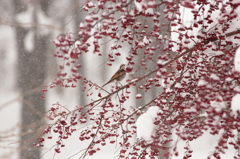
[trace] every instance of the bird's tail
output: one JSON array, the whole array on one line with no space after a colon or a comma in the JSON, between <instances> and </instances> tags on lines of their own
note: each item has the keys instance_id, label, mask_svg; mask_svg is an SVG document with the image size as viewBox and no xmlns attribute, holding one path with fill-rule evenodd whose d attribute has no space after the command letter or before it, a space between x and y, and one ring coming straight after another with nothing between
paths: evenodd
<instances>
[{"instance_id":1,"label":"bird's tail","mask_svg":"<svg viewBox=\"0 0 240 159\"><path fill-rule=\"evenodd\" d=\"M103 87L110 83L112 81L108 81L107 83L102 86Z\"/></svg>"}]
</instances>

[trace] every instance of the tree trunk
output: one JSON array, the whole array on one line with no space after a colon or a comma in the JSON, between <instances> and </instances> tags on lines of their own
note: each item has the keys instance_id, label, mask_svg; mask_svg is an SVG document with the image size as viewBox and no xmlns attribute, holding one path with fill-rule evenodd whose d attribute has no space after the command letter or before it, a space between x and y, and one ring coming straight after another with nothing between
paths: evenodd
<instances>
[{"instance_id":1,"label":"tree trunk","mask_svg":"<svg viewBox=\"0 0 240 159\"><path fill-rule=\"evenodd\" d=\"M79 28L80 22L82 22L83 21L86 15L86 13L81 13L80 15L81 6L82 6L86 3L85 0L79 1L73 0L72 3L73 12L72 12L74 19L74 31L76 34L76 40L78 37ZM79 59L79 63L80 63L82 67L80 69L80 73L82 77L85 77L87 68L86 58L87 57L82 54ZM85 105L87 103L85 94L83 90L83 88L84 86L82 85L83 79L80 80L79 89L80 95L79 100L80 98L79 103L81 105ZM84 112L86 111L82 111L82 113Z\"/></svg>"},{"instance_id":2,"label":"tree trunk","mask_svg":"<svg viewBox=\"0 0 240 159\"><path fill-rule=\"evenodd\" d=\"M20 89L20 93L26 92L42 85L44 81L46 73L46 60L47 46L49 42L49 35L41 35L39 31L37 26L34 26L30 28L17 27L15 28L17 45L18 59L17 69L18 75L18 84ZM40 158L40 149L36 148L34 144L40 135L42 131L41 127L43 124L43 119L45 111L45 102L43 98L41 98L42 93L40 88L39 91L34 91L29 95L23 96L22 100L21 115L21 127L20 152L19 159L36 159ZM20 13L27 10L27 5L22 1L14 0L15 5L15 18ZM37 0L33 2L34 11L32 13L32 21L35 25L38 23L37 14L37 5L40 6ZM33 39L30 44L26 44L25 40L27 36L31 31L33 34ZM27 45L33 45L31 50L26 48ZM20 7L23 10L19 10Z\"/></svg>"},{"instance_id":3,"label":"tree trunk","mask_svg":"<svg viewBox=\"0 0 240 159\"><path fill-rule=\"evenodd\" d=\"M146 60L146 66L149 70L144 69L144 68L141 64L141 63L144 58L144 50L141 50L141 52L138 52L138 56L135 61L136 65L136 70L140 71L136 73L136 77L141 77L147 73L151 70L155 69L157 67L158 57L164 55L165 53L163 52L164 48L168 45L168 41L166 39L165 43L162 44L161 48L156 51L152 57L153 60ZM136 99L135 102L136 106L143 106L149 102L157 96L163 90L162 88L154 87L154 85L150 86L153 87L147 92L145 92L145 89L139 89L139 86L143 86L145 82L145 80L143 80L137 84L137 87L136 94L141 94L143 98L139 99ZM159 18L161 24L165 24L161 27L160 33L163 37L165 36L169 39L171 35L170 32L171 28L170 27L170 22L169 20L165 18L164 7L165 9L165 4L161 4L163 5L160 5L160 11L161 15ZM152 19L150 18L141 17L142 24L146 24L150 27L148 28L153 28L153 26ZM163 155L167 153L167 150L160 150L160 154L157 159L165 159L167 158ZM146 29L142 27L144 26L140 27L138 31L140 32L144 29L148 33L147 29ZM154 74L151 76L146 78L146 80L150 78L154 78L156 74ZM163 146L167 147L170 145L164 145Z\"/></svg>"}]
</instances>

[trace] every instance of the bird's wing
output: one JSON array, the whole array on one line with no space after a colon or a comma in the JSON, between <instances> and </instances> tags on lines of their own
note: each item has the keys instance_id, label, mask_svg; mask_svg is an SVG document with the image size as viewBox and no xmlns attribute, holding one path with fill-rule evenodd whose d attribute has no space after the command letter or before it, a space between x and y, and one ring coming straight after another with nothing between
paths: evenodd
<instances>
[{"instance_id":1,"label":"bird's wing","mask_svg":"<svg viewBox=\"0 0 240 159\"><path fill-rule=\"evenodd\" d=\"M123 75L125 72L125 70L123 69L118 70L115 74L114 74L110 80L111 81L112 81Z\"/></svg>"},{"instance_id":2,"label":"bird's wing","mask_svg":"<svg viewBox=\"0 0 240 159\"><path fill-rule=\"evenodd\" d=\"M111 78L107 83L102 86L103 87L108 84L112 82L116 79L121 76L125 73L125 70L123 69L121 69L117 71Z\"/></svg>"}]
</instances>

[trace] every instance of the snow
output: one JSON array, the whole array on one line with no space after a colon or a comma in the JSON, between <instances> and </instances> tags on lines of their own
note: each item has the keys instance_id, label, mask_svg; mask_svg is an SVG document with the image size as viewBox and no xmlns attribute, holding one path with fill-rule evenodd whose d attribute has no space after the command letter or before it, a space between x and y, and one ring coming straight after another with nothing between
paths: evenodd
<instances>
[{"instance_id":1,"label":"snow","mask_svg":"<svg viewBox=\"0 0 240 159\"><path fill-rule=\"evenodd\" d=\"M215 46L217 45L213 42L210 42L209 45L210 46L212 47L206 49L206 53L210 56L217 56L223 54L223 52L218 50L218 46Z\"/></svg>"},{"instance_id":2,"label":"snow","mask_svg":"<svg viewBox=\"0 0 240 159\"><path fill-rule=\"evenodd\" d=\"M234 11L236 15L236 18L235 18L230 21L226 21L226 18L228 14L232 11L231 7L227 7L226 10L227 11L225 14L221 14L219 10L217 10L213 11L211 15L209 15L213 21L213 23L207 25L207 28L204 29L208 31L216 34L216 36L220 36L226 33L223 33L223 29L221 25L219 25L219 21L224 21L229 24L229 27L228 32L235 31L239 29L239 25L240 17L238 13L240 12L240 7L237 7ZM183 25L172 26L171 28L172 32L171 37L174 41L182 42L178 40L179 35L178 30L181 26L181 29L183 26L187 27L191 27L193 23L194 15L193 17L193 12L199 10L201 6L197 5L192 9L180 6L180 15ZM190 42L190 43L183 44L183 46L189 48L193 47L198 40L196 37L197 35L201 35L201 32L200 27L193 27L191 31L190 30L186 31L181 31L182 34L188 34L188 36L194 36ZM211 42L210 41L209 46L211 45L211 47L206 49L205 52L210 56L214 56L218 55L223 54L223 52L218 50L218 47L213 43L215 42ZM234 36L230 36L225 39L234 43L239 44L240 40L233 37L236 37ZM205 10L203 14L203 17L199 16L199 21L203 20L204 15L207 15L211 5L205 5ZM179 49L177 44L173 44L174 46L173 51L175 51ZM239 1L239 0L235 0L234 3L240 2ZM210 4L215 2L213 2L209 1ZM169 18L171 18L171 15L168 15ZM214 31L213 28L217 28ZM186 38L183 38L184 42ZM229 1L225 1L225 3L227 2ZM166 15L169 14L168 12ZM217 26L219 27L214 27Z\"/></svg>"},{"instance_id":3,"label":"snow","mask_svg":"<svg viewBox=\"0 0 240 159\"><path fill-rule=\"evenodd\" d=\"M0 25L0 52L1 57L0 72L1 72L0 77L0 81L2 84L0 87L0 119L1 123L0 132L1 136L0 149L0 158L8 158L15 159L19 158L17 151L19 148L19 137L20 131L19 127L20 123L21 102L19 100L19 93L16 89L16 77L17 79L16 70L16 63L17 58L16 47L15 31L13 28L6 25Z\"/></svg>"},{"instance_id":4,"label":"snow","mask_svg":"<svg viewBox=\"0 0 240 159\"><path fill-rule=\"evenodd\" d=\"M236 71L240 72L240 47L239 47L236 52L234 59L234 63L235 69Z\"/></svg>"},{"instance_id":5,"label":"snow","mask_svg":"<svg viewBox=\"0 0 240 159\"><path fill-rule=\"evenodd\" d=\"M80 28L84 28L84 24L81 22L79 26Z\"/></svg>"},{"instance_id":6,"label":"snow","mask_svg":"<svg viewBox=\"0 0 240 159\"><path fill-rule=\"evenodd\" d=\"M175 88L182 88L182 87L181 83L176 83Z\"/></svg>"},{"instance_id":7,"label":"snow","mask_svg":"<svg viewBox=\"0 0 240 159\"><path fill-rule=\"evenodd\" d=\"M148 8L145 12L145 14L153 15L153 9L152 8Z\"/></svg>"},{"instance_id":8,"label":"snow","mask_svg":"<svg viewBox=\"0 0 240 159\"><path fill-rule=\"evenodd\" d=\"M200 79L198 82L198 86L203 86L207 84L208 83L204 80Z\"/></svg>"},{"instance_id":9,"label":"snow","mask_svg":"<svg viewBox=\"0 0 240 159\"><path fill-rule=\"evenodd\" d=\"M211 73L210 78L216 80L220 80L220 79L216 74L212 74Z\"/></svg>"},{"instance_id":10,"label":"snow","mask_svg":"<svg viewBox=\"0 0 240 159\"><path fill-rule=\"evenodd\" d=\"M184 109L184 112L187 113L193 113L197 112L196 108L194 107L188 107Z\"/></svg>"},{"instance_id":11,"label":"snow","mask_svg":"<svg viewBox=\"0 0 240 159\"><path fill-rule=\"evenodd\" d=\"M139 12L143 11L143 6L145 5L146 6L147 5L145 0L142 0L141 3L137 2L137 0L134 0L135 5L137 9Z\"/></svg>"},{"instance_id":12,"label":"snow","mask_svg":"<svg viewBox=\"0 0 240 159\"><path fill-rule=\"evenodd\" d=\"M37 18L38 24L33 24L37 22L34 21L33 13L34 11L34 7L32 5L28 5L28 9L26 11L19 14L18 13L16 19L18 23L24 24L24 27L29 28L30 28L35 25L41 26L45 26L46 27L40 27L42 28L37 31L40 31L41 34L45 35L49 34L50 30L46 26L51 25L52 25L51 20L51 19L46 16L45 15L41 10L42 9L37 9L38 15L37 13Z\"/></svg>"},{"instance_id":13,"label":"snow","mask_svg":"<svg viewBox=\"0 0 240 159\"><path fill-rule=\"evenodd\" d=\"M22 13L17 15L16 20L17 22L22 23L31 23L32 21L31 13L32 13L34 8L30 6L29 6L27 11L26 12L22 12ZM29 29L31 26L32 25L29 25Z\"/></svg>"},{"instance_id":14,"label":"snow","mask_svg":"<svg viewBox=\"0 0 240 159\"><path fill-rule=\"evenodd\" d=\"M160 40L163 38L162 35L159 35L158 38Z\"/></svg>"},{"instance_id":15,"label":"snow","mask_svg":"<svg viewBox=\"0 0 240 159\"><path fill-rule=\"evenodd\" d=\"M97 14L93 14L92 17L94 19L99 19L101 17Z\"/></svg>"},{"instance_id":16,"label":"snow","mask_svg":"<svg viewBox=\"0 0 240 159\"><path fill-rule=\"evenodd\" d=\"M159 59L157 63L158 64L162 64L163 66L166 62L166 61Z\"/></svg>"},{"instance_id":17,"label":"snow","mask_svg":"<svg viewBox=\"0 0 240 159\"><path fill-rule=\"evenodd\" d=\"M137 94L136 97L138 99L142 98L142 95L141 94Z\"/></svg>"},{"instance_id":18,"label":"snow","mask_svg":"<svg viewBox=\"0 0 240 159\"><path fill-rule=\"evenodd\" d=\"M24 43L26 50L30 52L33 51L34 47L34 43L32 43L34 40L34 31L30 31L27 35L25 39L24 38Z\"/></svg>"},{"instance_id":19,"label":"snow","mask_svg":"<svg viewBox=\"0 0 240 159\"><path fill-rule=\"evenodd\" d=\"M152 106L143 114L138 118L136 123L137 129L137 137L146 141L149 143L150 143L154 140L152 140L152 136L154 136L157 125L154 124L155 118L157 118L157 114L159 110L159 107L155 106Z\"/></svg>"},{"instance_id":20,"label":"snow","mask_svg":"<svg viewBox=\"0 0 240 159\"><path fill-rule=\"evenodd\" d=\"M129 13L130 16L135 16L134 10L131 10Z\"/></svg>"},{"instance_id":21,"label":"snow","mask_svg":"<svg viewBox=\"0 0 240 159\"><path fill-rule=\"evenodd\" d=\"M85 18L85 20L89 22L93 22L92 16L91 15L87 15ZM104 13L103 12L103 14L104 14Z\"/></svg>"},{"instance_id":22,"label":"snow","mask_svg":"<svg viewBox=\"0 0 240 159\"><path fill-rule=\"evenodd\" d=\"M82 44L81 43L79 40L78 40L73 44L77 47Z\"/></svg>"},{"instance_id":23,"label":"snow","mask_svg":"<svg viewBox=\"0 0 240 159\"><path fill-rule=\"evenodd\" d=\"M87 6L90 8L95 7L95 5L90 1L91 2L87 3Z\"/></svg>"},{"instance_id":24,"label":"snow","mask_svg":"<svg viewBox=\"0 0 240 159\"><path fill-rule=\"evenodd\" d=\"M151 43L151 39L150 39L145 36L144 35L143 41L145 45L146 43L146 45L150 43Z\"/></svg>"},{"instance_id":25,"label":"snow","mask_svg":"<svg viewBox=\"0 0 240 159\"><path fill-rule=\"evenodd\" d=\"M234 79L233 78L227 77L225 80L225 81L230 82Z\"/></svg>"},{"instance_id":26,"label":"snow","mask_svg":"<svg viewBox=\"0 0 240 159\"><path fill-rule=\"evenodd\" d=\"M7 59L2 62L6 62L8 68L10 68L6 74L7 82L3 81L4 85L1 86L2 93L1 94L2 99L1 102L3 103L17 97L19 93L12 93L11 88L12 90L15 82L14 77L15 72L12 68L12 61L16 59L15 51L16 49L14 47L15 41L9 42L9 38L13 39L14 33L9 34L9 28L2 26L1 27L2 36L4 49L7 48ZM153 124L156 114L159 109L160 108L156 108L157 111L151 111L156 106L150 107L148 111L139 117L138 122L140 124L138 127L138 135L142 138L146 137L152 141L151 135L155 133L154 132L156 125ZM19 102L17 102L1 110L1 116L0 114L1 121L5 121L1 126L1 131L5 131L11 128L19 123L19 114L21 106ZM203 137L193 141L193 149L200 153L193 158L203 158L203 156L208 155L206 150L212 150L217 143L215 143L219 138L204 133ZM58 96L53 93L50 95L48 95L51 99L48 98L48 104L45 105L51 105L55 101L59 101L63 100L64 105L73 106L78 104L77 99L80 97L74 95L78 94L74 91L69 89ZM75 142L79 134L77 134L73 137L67 142L71 143L67 148L63 149L63 152L56 158L67 158L72 152L80 150L83 147L78 147L80 143ZM109 155L110 150L116 146L109 146L101 147L101 155L97 154L96 158L114 158L112 157L107 157L106 154ZM233 111L239 110L240 94L236 94L232 99L231 107ZM32 23L31 18L28 14L23 13L22 17L18 15L17 22L24 23ZM24 39L23 39L28 50L32 50L32 43L30 43L32 37L31 33ZM52 144L49 144L51 141L48 141L47 147L44 148L45 151L51 148L49 147L56 143L52 139ZM92 61L97 61L97 58L90 56L87 62L91 64ZM206 81L200 79L198 85L207 85ZM91 72L94 71L89 71L88 76L93 76L89 78L93 78L97 76ZM49 153L51 154L44 155L43 159L44 158L52 158L53 154ZM91 65L92 70L97 70L99 65L95 64L95 66ZM234 61L234 65L239 67L240 62L238 61L237 66L235 63L237 52ZM186 151L183 149L178 157L180 159L182 153ZM169 92L174 91L168 88L164 92ZM145 134L145 130L147 133L150 126L151 133ZM55 10L51 10L58 15L60 13ZM240 87L236 87L234 90L240 91ZM80 146L90 144L86 142L81 144ZM92 7L92 2L89 2L89 7ZM191 108L185 111L195 111ZM185 146L178 145L179 148L183 148ZM173 0L165 0L169 2L173 2ZM240 59L240 53L238 53L238 59ZM218 105L220 104L215 102L213 105ZM206 112L201 116L207 116ZM71 158L79 158L77 155ZM9 151L3 149L0 153L4 151ZM63 5L62 0L59 4ZM132 16L133 11L129 12ZM237 28L236 26L230 25L232 27ZM147 121L151 124L146 125ZM92 15L93 18L98 15ZM84 24L82 23L81 27L84 27ZM159 35L159 38L162 38L162 35ZM162 99L160 100L167 102L166 100ZM52 18L50 22L54 22ZM189 19L189 23L193 22ZM189 35L193 34L197 33L189 33ZM63 15L66 12L61 12ZM44 16L43 20L47 18ZM77 45L78 41L74 44ZM190 14L184 14L187 16ZM56 43L60 43L57 40ZM10 115L13 118L9 118ZM17 144L13 146L19 146ZM233 153L228 153L229 154L235 154ZM234 1L239 2L239 0ZM14 134L16 132L11 132ZM149 4L151 1L147 3ZM29 27L28 25L25 27Z\"/></svg>"},{"instance_id":27,"label":"snow","mask_svg":"<svg viewBox=\"0 0 240 159\"><path fill-rule=\"evenodd\" d=\"M149 0L148 3L149 8L150 7L154 7L156 5L156 1L154 0Z\"/></svg>"},{"instance_id":28,"label":"snow","mask_svg":"<svg viewBox=\"0 0 240 159\"><path fill-rule=\"evenodd\" d=\"M217 102L216 100L210 101L210 105L214 108L215 108L216 111L219 112L223 109L226 108L226 103L224 102L222 102L222 97L221 98L219 95L218 100ZM221 100L220 102L218 101Z\"/></svg>"},{"instance_id":29,"label":"snow","mask_svg":"<svg viewBox=\"0 0 240 159\"><path fill-rule=\"evenodd\" d=\"M150 4L150 6L154 4L156 2L149 2L148 4L146 0L141 0L143 1L139 2L136 0L134 0L135 5L138 11L141 12L145 12L145 14L148 14L153 15L153 9L148 7Z\"/></svg>"},{"instance_id":30,"label":"snow","mask_svg":"<svg viewBox=\"0 0 240 159\"><path fill-rule=\"evenodd\" d=\"M234 91L240 92L240 86L236 86L234 89Z\"/></svg>"},{"instance_id":31,"label":"snow","mask_svg":"<svg viewBox=\"0 0 240 159\"><path fill-rule=\"evenodd\" d=\"M171 93L173 90L170 88L166 88L165 91L165 93Z\"/></svg>"},{"instance_id":32,"label":"snow","mask_svg":"<svg viewBox=\"0 0 240 159\"><path fill-rule=\"evenodd\" d=\"M239 110L240 106L240 94L236 94L232 99L231 103L231 107L233 111L235 111Z\"/></svg>"}]
</instances>

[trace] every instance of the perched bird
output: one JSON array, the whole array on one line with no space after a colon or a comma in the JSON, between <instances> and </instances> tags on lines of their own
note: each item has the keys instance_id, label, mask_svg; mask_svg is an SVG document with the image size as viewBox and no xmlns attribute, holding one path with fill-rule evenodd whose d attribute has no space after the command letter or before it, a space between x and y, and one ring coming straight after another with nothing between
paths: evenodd
<instances>
[{"instance_id":1,"label":"perched bird","mask_svg":"<svg viewBox=\"0 0 240 159\"><path fill-rule=\"evenodd\" d=\"M111 78L107 83L102 86L103 87L108 84L115 81L119 82L124 79L126 75L125 64L122 64L119 68L118 70Z\"/></svg>"}]
</instances>

